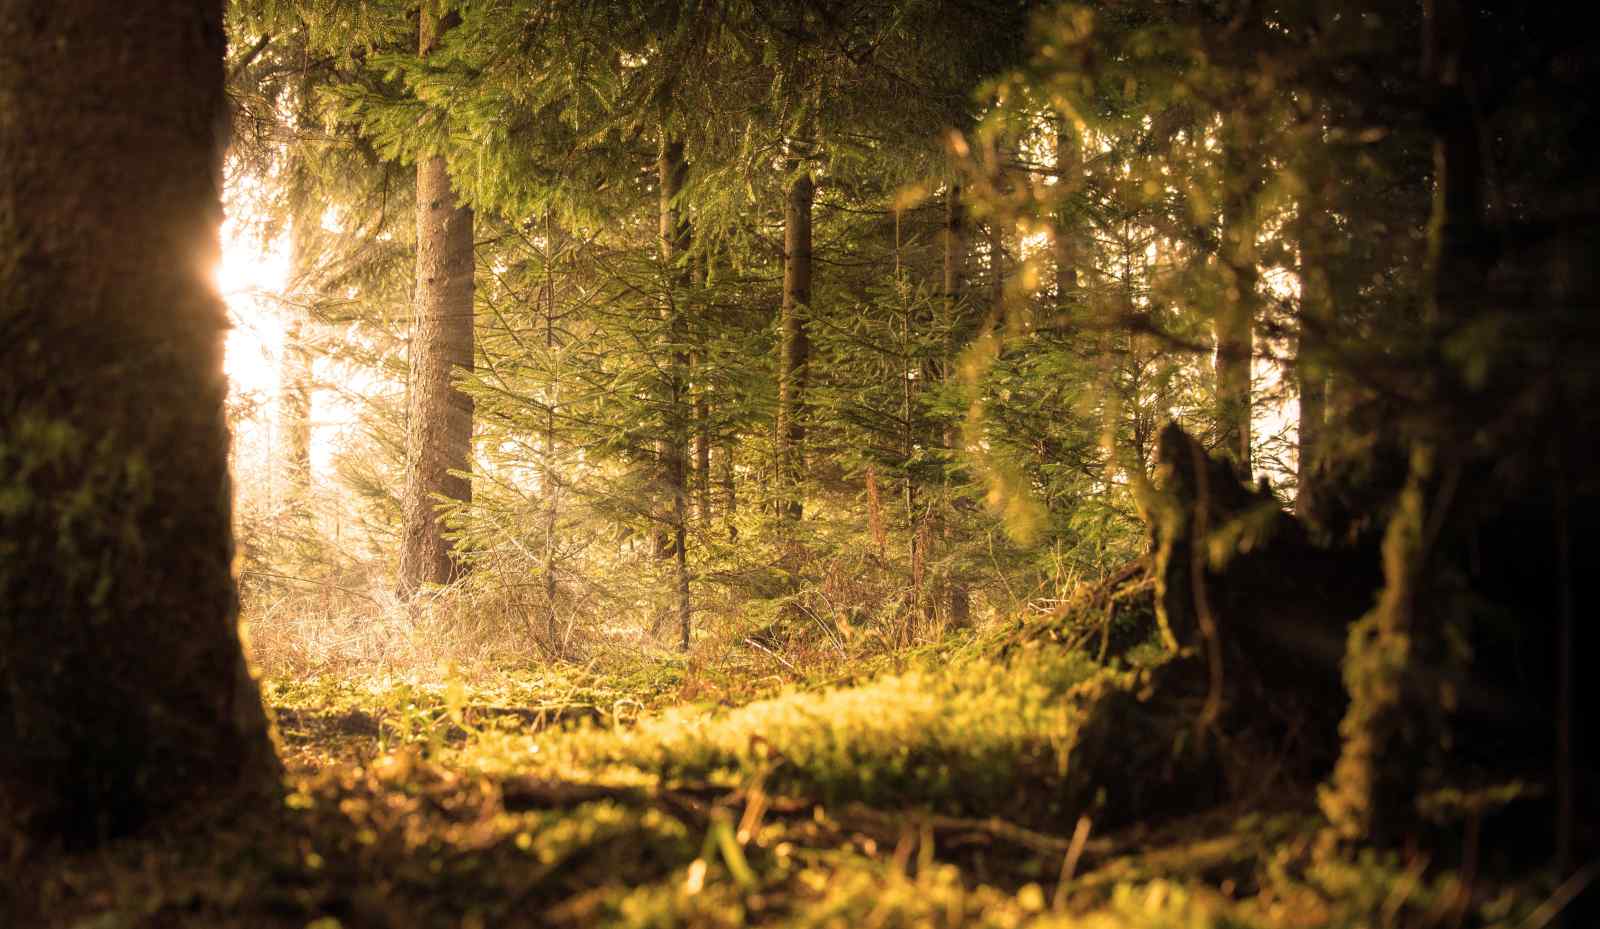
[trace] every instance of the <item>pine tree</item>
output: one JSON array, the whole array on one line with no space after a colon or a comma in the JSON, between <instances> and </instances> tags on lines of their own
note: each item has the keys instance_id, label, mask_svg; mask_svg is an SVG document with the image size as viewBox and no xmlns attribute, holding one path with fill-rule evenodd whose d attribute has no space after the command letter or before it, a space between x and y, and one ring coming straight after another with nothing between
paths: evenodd
<instances>
[{"instance_id":1,"label":"pine tree","mask_svg":"<svg viewBox=\"0 0 1600 929\"><path fill-rule=\"evenodd\" d=\"M459 575L458 561L452 554L439 502L470 503L473 417L472 398L454 385L461 372L473 370L474 268L473 210L458 201L444 153L425 153L417 162L417 278L407 424L405 485L401 500L405 518L398 570L398 584L403 594L413 594L422 584L447 584ZM455 18L423 7L419 55L426 59Z\"/></svg>"}]
</instances>

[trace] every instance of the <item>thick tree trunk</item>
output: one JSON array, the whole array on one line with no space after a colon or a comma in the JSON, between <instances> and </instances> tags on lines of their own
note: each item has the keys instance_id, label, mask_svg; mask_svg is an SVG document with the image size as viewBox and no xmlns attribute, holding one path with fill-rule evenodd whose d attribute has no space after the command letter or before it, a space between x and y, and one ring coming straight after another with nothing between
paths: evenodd
<instances>
[{"instance_id":1,"label":"thick tree trunk","mask_svg":"<svg viewBox=\"0 0 1600 929\"><path fill-rule=\"evenodd\" d=\"M402 497L404 524L399 567L399 588L408 597L425 583L446 584L459 577L459 565L445 536L439 501L471 502L471 482L463 474L470 470L473 402L452 383L460 370L471 370L474 363L474 250L472 209L458 203L443 156L434 155L420 160L417 167L417 241L415 325L410 348L411 383L408 404L405 482ZM425 14L421 34L421 54L426 55L435 45L441 24Z\"/></svg>"},{"instance_id":2,"label":"thick tree trunk","mask_svg":"<svg viewBox=\"0 0 1600 929\"><path fill-rule=\"evenodd\" d=\"M269 784L275 765L259 695L244 663L237 627L222 351L226 320L210 276L219 258L220 144L225 135L222 3L156 0L133 6L96 0L0 0L0 348L0 607L0 845L64 836L87 841L139 827L165 811L243 784Z\"/></svg>"},{"instance_id":3,"label":"thick tree trunk","mask_svg":"<svg viewBox=\"0 0 1600 929\"><path fill-rule=\"evenodd\" d=\"M1232 115L1225 129L1226 192L1223 209L1222 270L1227 290L1216 319L1216 412L1218 445L1235 463L1242 478L1251 476L1251 367L1253 351L1253 326L1258 307L1257 224L1253 192L1254 176L1247 162L1252 144L1242 116Z\"/></svg>"},{"instance_id":4,"label":"thick tree trunk","mask_svg":"<svg viewBox=\"0 0 1600 929\"><path fill-rule=\"evenodd\" d=\"M1374 610L1352 627L1344 667L1350 702L1341 727L1342 751L1329 782L1319 791L1319 802L1329 822L1331 838L1348 842L1392 842L1410 833L1418 826L1416 800L1442 742L1442 695L1429 692L1423 671L1448 652L1437 606L1426 590L1430 527L1442 525L1448 492L1439 490L1438 472L1450 469L1435 438L1425 435L1412 439L1408 478L1386 532L1383 547L1384 588ZM1440 0L1425 7L1425 46L1435 98L1435 187L1430 247L1428 319L1435 344L1443 344L1479 313L1486 288L1482 194L1483 153L1463 80L1469 30L1465 11L1456 0Z\"/></svg>"},{"instance_id":5,"label":"thick tree trunk","mask_svg":"<svg viewBox=\"0 0 1600 929\"><path fill-rule=\"evenodd\" d=\"M693 278L685 262L691 239L690 225L676 202L688 176L682 142L664 139L658 156L659 202L659 252L671 286L661 309L667 353L666 433L659 442L658 452L669 508L667 516L668 537L666 546L657 546L658 553L673 557L677 599L676 614L682 651L689 649L691 632L691 603L687 561L688 485L688 437L690 414L688 387L688 320L684 301Z\"/></svg>"},{"instance_id":6,"label":"thick tree trunk","mask_svg":"<svg viewBox=\"0 0 1600 929\"><path fill-rule=\"evenodd\" d=\"M783 294L781 308L777 432L777 453L780 516L791 522L799 521L803 513L802 491L807 412L806 396L809 374L810 347L807 324L812 296L812 213L815 189L811 174L803 173L792 182L786 196Z\"/></svg>"}]
</instances>

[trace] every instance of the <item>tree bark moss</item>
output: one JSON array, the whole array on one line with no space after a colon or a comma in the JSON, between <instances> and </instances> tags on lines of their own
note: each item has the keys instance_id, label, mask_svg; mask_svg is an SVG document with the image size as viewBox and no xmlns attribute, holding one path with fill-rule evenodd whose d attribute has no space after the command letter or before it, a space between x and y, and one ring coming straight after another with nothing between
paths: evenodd
<instances>
[{"instance_id":1,"label":"tree bark moss","mask_svg":"<svg viewBox=\"0 0 1600 929\"><path fill-rule=\"evenodd\" d=\"M224 122L222 3L161 0L130 6L95 0L0 0L0 298L0 747L0 829L24 843L54 837L91 839L139 827L168 809L231 786L267 782L275 768L266 721L238 636L222 362L225 315L210 275L219 258L220 152Z\"/></svg>"}]
</instances>

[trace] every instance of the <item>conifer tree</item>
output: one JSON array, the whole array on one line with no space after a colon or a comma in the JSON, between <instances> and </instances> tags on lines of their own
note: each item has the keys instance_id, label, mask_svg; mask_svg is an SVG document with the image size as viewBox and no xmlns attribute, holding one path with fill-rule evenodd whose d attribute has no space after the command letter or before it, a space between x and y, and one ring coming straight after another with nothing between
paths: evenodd
<instances>
[{"instance_id":1,"label":"conifer tree","mask_svg":"<svg viewBox=\"0 0 1600 929\"><path fill-rule=\"evenodd\" d=\"M21 847L66 836L82 842L138 828L171 810L243 785L268 785L276 768L258 691L245 665L238 634L222 349L226 321L209 276L219 257L221 158L227 118L223 93L224 40L221 3L153 2L134 10L99 0L8 0L0 4L0 110L0 347L0 653L0 835ZM73 55L60 54L64 36L71 36Z\"/></svg>"},{"instance_id":2,"label":"conifer tree","mask_svg":"<svg viewBox=\"0 0 1600 929\"><path fill-rule=\"evenodd\" d=\"M454 385L461 372L473 369L474 273L473 208L459 202L444 153L424 151L417 161L417 276L406 438L406 469L402 505L405 518L398 569L399 588L408 596L425 583L446 584L458 577L459 561L452 555L439 500L470 504L473 408L472 398ZM437 47L441 33L454 24L456 14L443 14L426 2L422 10L418 52L424 60Z\"/></svg>"}]
</instances>

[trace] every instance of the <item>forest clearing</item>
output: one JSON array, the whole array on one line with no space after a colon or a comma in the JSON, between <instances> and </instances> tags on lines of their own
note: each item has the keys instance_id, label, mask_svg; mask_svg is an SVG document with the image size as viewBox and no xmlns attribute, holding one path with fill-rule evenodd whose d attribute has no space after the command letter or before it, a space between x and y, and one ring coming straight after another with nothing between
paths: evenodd
<instances>
[{"instance_id":1,"label":"forest clearing","mask_svg":"<svg viewBox=\"0 0 1600 929\"><path fill-rule=\"evenodd\" d=\"M1600 927L1600 831L1587 578L1600 521L1600 172L1594 167L1600 51L1556 9L1491 0L773 0L0 0L0 929L672 926L1503 929Z\"/></svg>"}]
</instances>

